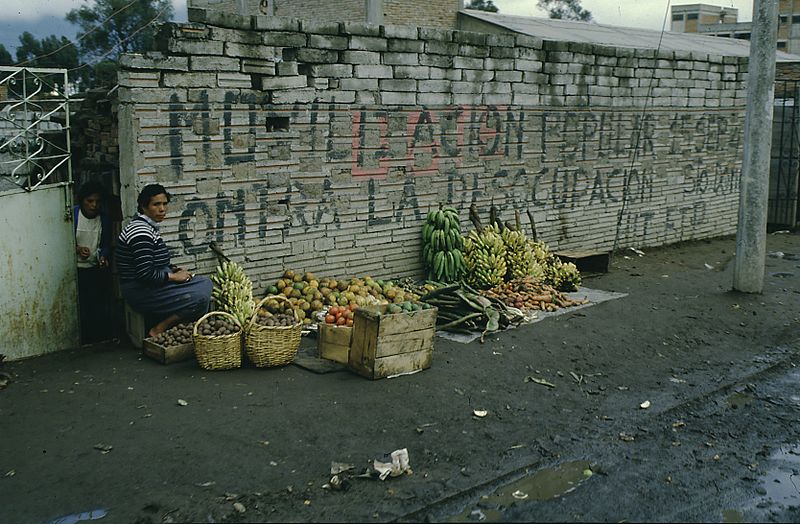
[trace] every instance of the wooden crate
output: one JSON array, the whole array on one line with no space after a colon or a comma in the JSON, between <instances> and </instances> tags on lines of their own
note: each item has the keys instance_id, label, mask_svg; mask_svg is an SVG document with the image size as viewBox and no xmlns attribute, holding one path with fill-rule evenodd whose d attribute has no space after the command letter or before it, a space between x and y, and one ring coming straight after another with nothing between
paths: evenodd
<instances>
[{"instance_id":1,"label":"wooden crate","mask_svg":"<svg viewBox=\"0 0 800 524\"><path fill-rule=\"evenodd\" d=\"M318 345L319 357L344 364L348 364L353 328L345 326L338 326L322 323L318 327Z\"/></svg>"},{"instance_id":2,"label":"wooden crate","mask_svg":"<svg viewBox=\"0 0 800 524\"><path fill-rule=\"evenodd\" d=\"M145 355L163 364L169 364L195 358L194 345L192 342L175 346L166 347L156 343L149 339L144 339L142 348Z\"/></svg>"},{"instance_id":3,"label":"wooden crate","mask_svg":"<svg viewBox=\"0 0 800 524\"><path fill-rule=\"evenodd\" d=\"M360 308L355 313L352 339L348 364L354 372L371 379L376 379L427 368L431 366L437 312L435 308L413 312L384 315L385 306Z\"/></svg>"}]
</instances>

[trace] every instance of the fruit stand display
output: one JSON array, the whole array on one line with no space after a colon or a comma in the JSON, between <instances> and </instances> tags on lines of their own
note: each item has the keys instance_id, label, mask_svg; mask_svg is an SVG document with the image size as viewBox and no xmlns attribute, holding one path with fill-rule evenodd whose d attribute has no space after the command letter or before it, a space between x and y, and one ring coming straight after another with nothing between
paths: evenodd
<instances>
[{"instance_id":1,"label":"fruit stand display","mask_svg":"<svg viewBox=\"0 0 800 524\"><path fill-rule=\"evenodd\" d=\"M174 326L156 336L145 339L143 343L143 351L145 355L163 364L169 364L189 359L194 357L194 345L192 339L192 323L182 323Z\"/></svg>"}]
</instances>

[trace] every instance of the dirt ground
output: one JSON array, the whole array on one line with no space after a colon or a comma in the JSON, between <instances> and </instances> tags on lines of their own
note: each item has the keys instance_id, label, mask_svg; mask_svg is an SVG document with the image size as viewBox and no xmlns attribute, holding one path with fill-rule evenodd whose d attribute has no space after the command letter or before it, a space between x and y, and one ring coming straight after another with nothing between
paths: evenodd
<instances>
[{"instance_id":1,"label":"dirt ground","mask_svg":"<svg viewBox=\"0 0 800 524\"><path fill-rule=\"evenodd\" d=\"M732 292L734 238L685 243L636 254L630 250L616 254L610 272L585 279L586 287L624 293L628 296L500 333L481 343L462 344L437 338L432 367L422 373L372 382L346 371L318 374L294 365L276 369L245 368L226 372L204 372L194 361L162 366L126 344L106 344L3 365L13 380L0 393L0 522L48 522L69 515L115 522L323 521L350 522L480 520L673 521L799 520L792 492L781 502L769 498L770 464L783 449L791 481L800 465L789 460L800 441L798 372L794 369L800 347L800 233L770 234L764 292L753 295ZM352 478L346 491L326 490L332 461L354 464L357 472L401 447L407 449L414 474L383 480ZM535 498L542 485L521 484L511 499L501 488L538 472L571 467L581 473L569 487ZM525 377L541 378L556 387L544 386ZM474 417L473 410L488 410L486 417ZM303 348L313 347L316 341L303 339Z\"/></svg>"}]
</instances>

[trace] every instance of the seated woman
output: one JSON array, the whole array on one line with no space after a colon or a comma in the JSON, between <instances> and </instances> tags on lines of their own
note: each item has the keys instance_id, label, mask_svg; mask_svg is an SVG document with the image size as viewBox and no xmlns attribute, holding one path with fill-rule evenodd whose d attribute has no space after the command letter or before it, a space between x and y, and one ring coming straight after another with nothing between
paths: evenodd
<instances>
[{"instance_id":1,"label":"seated woman","mask_svg":"<svg viewBox=\"0 0 800 524\"><path fill-rule=\"evenodd\" d=\"M119 235L117 250L117 265L122 296L133 309L145 315L156 316L162 320L149 331L148 336L155 336L177 323L197 320L208 311L212 290L212 282L207 277L191 275L187 270L171 266L169 251L159 233L159 223L165 219L170 196L164 187L158 184L144 186L138 197L138 213Z\"/></svg>"}]
</instances>

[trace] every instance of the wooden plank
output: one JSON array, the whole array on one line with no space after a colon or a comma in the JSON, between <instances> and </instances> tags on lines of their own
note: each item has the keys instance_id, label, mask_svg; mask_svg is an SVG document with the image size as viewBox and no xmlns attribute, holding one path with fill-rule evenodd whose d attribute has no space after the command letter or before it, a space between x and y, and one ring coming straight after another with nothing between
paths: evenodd
<instances>
[{"instance_id":1,"label":"wooden plank","mask_svg":"<svg viewBox=\"0 0 800 524\"><path fill-rule=\"evenodd\" d=\"M420 311L383 315L380 319L380 328L378 332L379 337L387 335L408 333L435 327L436 319L436 309L429 309Z\"/></svg>"},{"instance_id":2,"label":"wooden plank","mask_svg":"<svg viewBox=\"0 0 800 524\"><path fill-rule=\"evenodd\" d=\"M344 364L348 364L349 359L350 347L349 345L340 345L328 344L322 345L319 346L319 357L325 359L337 362Z\"/></svg>"},{"instance_id":3,"label":"wooden plank","mask_svg":"<svg viewBox=\"0 0 800 524\"><path fill-rule=\"evenodd\" d=\"M336 326L325 324L319 324L319 330L318 347L319 357L341 363L346 364L348 363L351 342L353 331L353 327L341 326Z\"/></svg>"},{"instance_id":4,"label":"wooden plank","mask_svg":"<svg viewBox=\"0 0 800 524\"><path fill-rule=\"evenodd\" d=\"M424 350L385 357L376 359L374 370L370 378L377 379L401 373L404 373L421 369L428 369L431 365L433 351L428 349Z\"/></svg>"},{"instance_id":5,"label":"wooden plank","mask_svg":"<svg viewBox=\"0 0 800 524\"><path fill-rule=\"evenodd\" d=\"M371 375L375 356L377 337L378 323L366 316L359 318L357 314L357 320L354 322L352 339L350 352L347 365L358 372Z\"/></svg>"},{"instance_id":6,"label":"wooden plank","mask_svg":"<svg viewBox=\"0 0 800 524\"><path fill-rule=\"evenodd\" d=\"M379 336L376 343L376 358L380 358L388 356L414 352L425 349L432 350L435 333L435 329L428 329L401 335L389 335Z\"/></svg>"},{"instance_id":7,"label":"wooden plank","mask_svg":"<svg viewBox=\"0 0 800 524\"><path fill-rule=\"evenodd\" d=\"M143 342L142 348L145 355L163 364L169 364L182 361L187 360L195 356L193 343L188 343L175 346L165 347L146 338Z\"/></svg>"}]
</instances>

